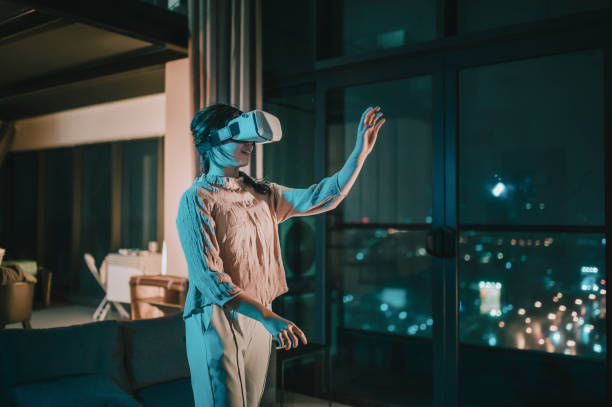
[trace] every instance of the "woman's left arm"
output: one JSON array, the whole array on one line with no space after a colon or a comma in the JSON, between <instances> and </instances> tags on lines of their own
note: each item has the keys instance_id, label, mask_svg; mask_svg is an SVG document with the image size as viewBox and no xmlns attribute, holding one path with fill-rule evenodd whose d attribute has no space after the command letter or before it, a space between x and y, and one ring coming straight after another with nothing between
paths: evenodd
<instances>
[{"instance_id":1,"label":"woman's left arm","mask_svg":"<svg viewBox=\"0 0 612 407\"><path fill-rule=\"evenodd\" d=\"M277 223L280 223L293 216L303 216L314 215L334 209L347 195L356 180L367 157L372 150L381 126L386 120L382 115L380 107L374 108L370 107L362 114L358 128L356 145L341 170L331 176L327 177L305 189L289 188L275 183L271 184Z\"/></svg>"}]
</instances>

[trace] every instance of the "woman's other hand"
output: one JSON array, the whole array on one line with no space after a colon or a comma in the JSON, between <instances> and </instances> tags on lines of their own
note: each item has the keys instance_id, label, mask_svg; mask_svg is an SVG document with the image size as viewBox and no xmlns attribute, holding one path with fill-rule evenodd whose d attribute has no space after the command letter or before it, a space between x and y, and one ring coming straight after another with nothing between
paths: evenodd
<instances>
[{"instance_id":1,"label":"woman's other hand","mask_svg":"<svg viewBox=\"0 0 612 407\"><path fill-rule=\"evenodd\" d=\"M307 344L307 340L305 335L300 328L299 328L292 322L279 316L273 312L270 311L268 315L265 316L262 322L265 328L271 333L273 337L281 346L287 350L291 349L292 345L294 349L298 347L300 339L305 344Z\"/></svg>"},{"instance_id":2,"label":"woman's other hand","mask_svg":"<svg viewBox=\"0 0 612 407\"><path fill-rule=\"evenodd\" d=\"M372 151L378 135L379 130L386 120L383 116L380 106L374 108L370 106L364 112L361 117L358 128L357 134L356 147L355 147L361 157L364 158Z\"/></svg>"},{"instance_id":3,"label":"woman's other hand","mask_svg":"<svg viewBox=\"0 0 612 407\"><path fill-rule=\"evenodd\" d=\"M259 321L272 335L275 340L281 345L288 350L292 347L298 347L300 338L304 344L308 344L305 334L292 322L281 317L263 305L244 291L225 303L224 308L233 309L242 314Z\"/></svg>"}]
</instances>

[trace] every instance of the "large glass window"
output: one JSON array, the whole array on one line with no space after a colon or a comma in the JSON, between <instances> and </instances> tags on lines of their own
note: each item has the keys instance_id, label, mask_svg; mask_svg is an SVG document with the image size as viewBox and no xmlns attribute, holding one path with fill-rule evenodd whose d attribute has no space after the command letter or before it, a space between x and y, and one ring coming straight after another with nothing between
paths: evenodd
<instances>
[{"instance_id":1,"label":"large glass window","mask_svg":"<svg viewBox=\"0 0 612 407\"><path fill-rule=\"evenodd\" d=\"M267 92L264 101L264 109L280 118L283 131L282 142L267 144L263 148L264 166L264 177L282 185L297 188L305 188L317 182L314 177L314 165L295 165L299 162L312 163L314 151L314 90L312 86L307 86L280 90L271 90ZM315 217L294 217L278 225L284 265L289 291L274 302L274 306L277 312L296 323L308 336L316 332L317 326L321 322L317 319L315 253Z\"/></svg>"},{"instance_id":2,"label":"large glass window","mask_svg":"<svg viewBox=\"0 0 612 407\"><path fill-rule=\"evenodd\" d=\"M464 405L489 399L496 405L502 396L507 405L526 405L536 400L546 400L549 405L567 405L568 399L577 405L589 405L605 398L606 322L606 304L604 144L604 58L600 49L462 69L459 73L458 161L459 181L459 241L458 260L460 292L460 373Z\"/></svg>"},{"instance_id":3,"label":"large glass window","mask_svg":"<svg viewBox=\"0 0 612 407\"><path fill-rule=\"evenodd\" d=\"M432 209L432 106L432 81L430 75L405 80L379 83L348 88L329 92L329 113L332 117L328 128L330 163L334 171L339 170L355 145L358 122L364 110L369 106L380 106L388 119L373 151L367 159L358 179L344 203L342 214L344 223L391 223L422 224L431 223Z\"/></svg>"},{"instance_id":4,"label":"large glass window","mask_svg":"<svg viewBox=\"0 0 612 407\"><path fill-rule=\"evenodd\" d=\"M317 23L320 28L317 40L318 47L317 52L318 59L324 59L334 57L356 55L375 51L395 48L407 45L436 39L437 33L437 5L441 2L426 0L390 0L375 4L365 0L353 0L349 1L335 0L330 1L320 0L317 4Z\"/></svg>"},{"instance_id":5,"label":"large glass window","mask_svg":"<svg viewBox=\"0 0 612 407\"><path fill-rule=\"evenodd\" d=\"M458 0L458 28L459 32L475 31L528 22L547 19L586 11L590 11L609 7L609 0L515 0L510 2L503 0Z\"/></svg>"},{"instance_id":6,"label":"large glass window","mask_svg":"<svg viewBox=\"0 0 612 407\"><path fill-rule=\"evenodd\" d=\"M603 54L599 51L581 52L467 69L460 71L459 108L459 131L460 135L459 156L460 219L462 223L573 225L604 225L603 75Z\"/></svg>"},{"instance_id":7,"label":"large glass window","mask_svg":"<svg viewBox=\"0 0 612 407\"><path fill-rule=\"evenodd\" d=\"M465 231L461 234L459 257L462 277L460 286L461 304L461 341L482 346L499 346L540 351L605 360L606 340L606 312L605 239L603 234L533 233L492 233Z\"/></svg>"},{"instance_id":8,"label":"large glass window","mask_svg":"<svg viewBox=\"0 0 612 407\"><path fill-rule=\"evenodd\" d=\"M263 0L262 5L262 41L264 84L266 88L275 87L274 78L278 76L284 76L291 74L307 72L313 70L315 57L315 0L305 0L290 2L279 0Z\"/></svg>"},{"instance_id":9,"label":"large glass window","mask_svg":"<svg viewBox=\"0 0 612 407\"><path fill-rule=\"evenodd\" d=\"M370 400L397 405L430 405L432 401L431 385L432 357L431 341L433 324L432 311L432 284L433 260L425 250L426 233L432 221L433 147L432 76L420 76L412 78L329 90L327 97L327 122L328 166L330 174L339 170L355 146L358 124L363 112L367 107L380 105L387 119L378 136L375 147L365 162L358 179L341 205L328 214L327 253L327 278L330 289L330 329L335 371L334 393L341 394L340 400Z\"/></svg>"}]
</instances>

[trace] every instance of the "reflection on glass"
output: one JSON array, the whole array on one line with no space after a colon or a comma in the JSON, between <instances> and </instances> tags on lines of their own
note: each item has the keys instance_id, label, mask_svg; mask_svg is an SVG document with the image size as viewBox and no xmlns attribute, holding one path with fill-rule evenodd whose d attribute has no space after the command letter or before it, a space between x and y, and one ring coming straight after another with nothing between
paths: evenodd
<instances>
[{"instance_id":1,"label":"reflection on glass","mask_svg":"<svg viewBox=\"0 0 612 407\"><path fill-rule=\"evenodd\" d=\"M604 221L603 55L600 49L460 70L459 95L459 207L461 224L547 224L602 225Z\"/></svg>"},{"instance_id":2,"label":"reflection on glass","mask_svg":"<svg viewBox=\"0 0 612 407\"><path fill-rule=\"evenodd\" d=\"M319 41L318 58L323 59L333 57L354 55L373 51L399 47L410 44L436 39L436 18L438 2L427 0L391 0L374 7L372 2L362 0L353 0L349 1L318 1L318 24L327 28L319 35L326 41Z\"/></svg>"},{"instance_id":3,"label":"reflection on glass","mask_svg":"<svg viewBox=\"0 0 612 407\"><path fill-rule=\"evenodd\" d=\"M266 92L263 109L277 116L280 120L283 132L282 142L263 144L264 170L264 177L268 178L275 182L286 186L304 188L318 181L314 179L314 170L313 165L294 165L299 162L312 162L314 151L314 133L315 117L313 97L314 97L312 88L298 90L297 94L287 94Z\"/></svg>"},{"instance_id":4,"label":"reflection on glass","mask_svg":"<svg viewBox=\"0 0 612 407\"><path fill-rule=\"evenodd\" d=\"M342 303L344 319L344 327L348 328L389 333L408 336L431 337L433 323L432 314L432 282L431 278L432 266L432 258L424 251L425 232L405 231L389 228L387 229L347 229L340 231L332 231L331 238L340 244L330 249L329 257L338 259L343 271L343 284Z\"/></svg>"},{"instance_id":5,"label":"reflection on glass","mask_svg":"<svg viewBox=\"0 0 612 407\"><path fill-rule=\"evenodd\" d=\"M515 0L511 2L503 0L458 0L458 31L463 32L481 30L557 17L586 11L590 11L609 7L609 0L533 0Z\"/></svg>"},{"instance_id":6,"label":"reflection on glass","mask_svg":"<svg viewBox=\"0 0 612 407\"><path fill-rule=\"evenodd\" d=\"M536 350L545 352L606 360L606 298L607 286L605 266L605 237L596 233L588 235L541 233L502 233L463 231L459 238L460 300L460 336L462 342L485 346L498 346L510 348Z\"/></svg>"},{"instance_id":7,"label":"reflection on glass","mask_svg":"<svg viewBox=\"0 0 612 407\"><path fill-rule=\"evenodd\" d=\"M349 194L335 210L328 213L327 251L326 270L329 292L331 346L334 357L334 392L357 404L367 400L393 406L432 405L432 279L432 259L425 251L425 235L432 220L433 151L432 80L429 75L398 80L331 90L327 94L326 118L328 174L338 171L355 147L358 123L367 106L381 106L387 120L378 135L376 143ZM405 230L400 225L413 223L420 224L417 230Z\"/></svg>"},{"instance_id":8,"label":"reflection on glass","mask_svg":"<svg viewBox=\"0 0 612 407\"><path fill-rule=\"evenodd\" d=\"M175 12L185 15L187 15L188 9L188 0L138 0L162 8Z\"/></svg>"},{"instance_id":9,"label":"reflection on glass","mask_svg":"<svg viewBox=\"0 0 612 407\"><path fill-rule=\"evenodd\" d=\"M266 91L263 109L279 117L284 135L280 142L263 145L263 174L265 178L282 185L298 188L305 188L316 182L313 165L295 165L300 162L312 163L314 151L314 111L312 86L298 89L287 89L278 92ZM304 331L310 341L313 341L312 334L317 331L317 326L322 323L317 317L315 265L315 242L314 237L315 217L293 217L278 225L284 267L286 274L289 291L274 301L273 307L276 312L295 323Z\"/></svg>"},{"instance_id":10,"label":"reflection on glass","mask_svg":"<svg viewBox=\"0 0 612 407\"><path fill-rule=\"evenodd\" d=\"M289 4L286 0L262 0L262 67L264 74L263 81L265 87L273 86L273 80L271 76L285 76L299 72L308 72L313 70L315 55L315 0L308 0L294 1Z\"/></svg>"},{"instance_id":11,"label":"reflection on glass","mask_svg":"<svg viewBox=\"0 0 612 407\"><path fill-rule=\"evenodd\" d=\"M330 91L328 98L328 111L329 119L327 127L330 167L335 171L339 170L355 146L358 123L364 110L369 106L380 106L387 120L379 132L375 147L368 157L357 180L343 203L343 223L417 223L426 224L432 221L433 134L432 109L432 80L430 76L413 77L413 78L334 90Z\"/></svg>"}]
</instances>

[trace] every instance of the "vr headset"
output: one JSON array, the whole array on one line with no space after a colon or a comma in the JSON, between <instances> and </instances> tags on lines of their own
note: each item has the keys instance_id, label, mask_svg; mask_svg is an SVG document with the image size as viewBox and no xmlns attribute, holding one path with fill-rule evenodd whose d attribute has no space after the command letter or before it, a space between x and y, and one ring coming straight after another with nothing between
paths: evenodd
<instances>
[{"instance_id":1,"label":"vr headset","mask_svg":"<svg viewBox=\"0 0 612 407\"><path fill-rule=\"evenodd\" d=\"M211 133L208 140L198 145L197 150L201 155L215 146L221 144L224 140L232 139L236 141L263 143L278 142L282 137L282 131L280 121L277 117L269 113L259 110L254 110L247 113L243 113L238 117L226 123L226 126Z\"/></svg>"}]
</instances>

